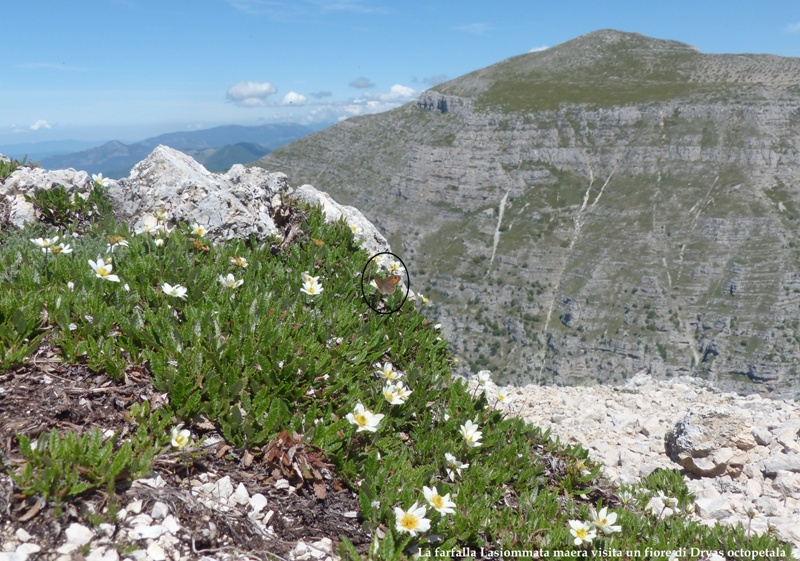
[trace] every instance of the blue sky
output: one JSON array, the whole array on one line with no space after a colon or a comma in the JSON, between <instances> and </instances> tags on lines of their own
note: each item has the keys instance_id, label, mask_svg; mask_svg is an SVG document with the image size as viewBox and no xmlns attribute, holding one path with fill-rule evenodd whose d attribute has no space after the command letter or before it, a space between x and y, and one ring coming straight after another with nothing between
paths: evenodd
<instances>
[{"instance_id":1,"label":"blue sky","mask_svg":"<svg viewBox=\"0 0 800 561\"><path fill-rule=\"evenodd\" d=\"M639 0L561 2L460 0L121 0L28 0L4 3L0 51L4 53L0 83L0 144L72 138L92 140L137 140L165 132L203 128L224 124L253 125L277 121L331 121L358 114L386 110L408 101L432 85L534 49L554 45L599 28L613 28L688 43L707 53L765 53L800 57L800 4L793 2L754 2L749 0L656 2Z\"/></svg>"}]
</instances>

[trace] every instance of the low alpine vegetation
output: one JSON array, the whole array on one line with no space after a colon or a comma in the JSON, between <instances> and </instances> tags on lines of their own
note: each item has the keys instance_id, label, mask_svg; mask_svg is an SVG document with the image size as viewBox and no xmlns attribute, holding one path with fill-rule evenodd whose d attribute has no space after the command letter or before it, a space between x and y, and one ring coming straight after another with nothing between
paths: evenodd
<instances>
[{"instance_id":1,"label":"low alpine vegetation","mask_svg":"<svg viewBox=\"0 0 800 561\"><path fill-rule=\"evenodd\" d=\"M505 413L505 396L489 403L483 389L471 393L464 382L451 375L453 360L437 329L421 313L426 300L419 296L391 315L376 314L362 297L360 274L370 256L361 251L346 223L325 224L319 208L301 208L304 234L282 248L279 240L212 243L202 225L173 224L166 212L152 216L137 233L114 221L100 197L91 204L40 194L60 209L41 223L3 237L0 251L0 365L5 372L21 366L43 345L50 345L65 363L82 365L118 381L136 369L151 376L156 390L167 396L163 403L132 402L129 416L136 428L127 434L48 432L16 435L16 452L5 464L19 491L55 505L97 489L112 495L116 485L148 473L163 455L201 455L195 423L212 424L229 445L263 455L293 435L319 450L338 477L358 496L362 525L374 538L369 559L395 559L463 548L487 552L543 550L564 552L674 550L690 545L706 549L767 549L781 546L772 536L752 536L744 529L708 528L687 520L686 509L692 502L679 473L659 472L635 487L615 488L600 478L601 466L591 463L585 450L552 440L547 433ZM352 544L342 539L338 553L345 559L363 558ZM484 389L491 379L486 371L479 376ZM385 297L402 302L400 290Z\"/></svg>"}]
</instances>

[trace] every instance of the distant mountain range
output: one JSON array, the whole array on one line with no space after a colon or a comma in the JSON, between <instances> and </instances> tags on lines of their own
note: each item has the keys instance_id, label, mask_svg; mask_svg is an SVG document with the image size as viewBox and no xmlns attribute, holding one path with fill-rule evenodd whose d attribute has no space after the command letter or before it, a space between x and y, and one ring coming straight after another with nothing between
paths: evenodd
<instances>
[{"instance_id":1,"label":"distant mountain range","mask_svg":"<svg viewBox=\"0 0 800 561\"><path fill-rule=\"evenodd\" d=\"M250 163L281 146L324 128L287 123L252 126L226 125L203 130L174 132L164 134L131 144L127 144L114 140L98 146L87 143L77 151L64 154L52 153L61 147L70 145L57 142L42 143L41 150L50 154L37 160L44 169L59 169L74 168L116 179L128 176L133 165L147 157L156 146L162 144L181 151L193 157L210 171L219 172L225 171L237 163ZM33 161L37 159L36 151L25 151ZM9 156L22 157L7 147ZM65 141L76 146L80 146L80 141ZM29 145L33 148L39 145Z\"/></svg>"}]
</instances>

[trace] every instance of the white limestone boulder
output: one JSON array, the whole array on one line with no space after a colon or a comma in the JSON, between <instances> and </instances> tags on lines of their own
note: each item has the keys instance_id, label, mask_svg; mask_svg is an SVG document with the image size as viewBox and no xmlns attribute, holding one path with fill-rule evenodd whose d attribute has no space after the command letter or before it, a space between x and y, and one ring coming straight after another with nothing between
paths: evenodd
<instances>
[{"instance_id":1,"label":"white limestone boulder","mask_svg":"<svg viewBox=\"0 0 800 561\"><path fill-rule=\"evenodd\" d=\"M189 156L161 144L144 160L134 166L129 177L113 183L108 192L117 216L136 226L144 216L161 211L170 212L173 221L198 224L206 228L208 237L218 241L253 236L260 240L279 232L271 217L273 198L289 189L286 174L235 165L225 174L211 173Z\"/></svg>"},{"instance_id":2,"label":"white limestone boulder","mask_svg":"<svg viewBox=\"0 0 800 561\"><path fill-rule=\"evenodd\" d=\"M716 407L700 412L690 412L665 436L665 449L669 457L693 474L706 477L714 477L726 474L736 478L749 459L745 451L755 448L756 442L751 433L751 428L746 416L730 408Z\"/></svg>"},{"instance_id":3,"label":"white limestone boulder","mask_svg":"<svg viewBox=\"0 0 800 561\"><path fill-rule=\"evenodd\" d=\"M72 169L60 170L48 170L24 166L17 169L10 176L0 183L0 206L4 206L7 216L2 216L3 222L20 229L27 223L36 220L34 205L26 200L25 196L32 196L37 189L48 190L62 185L69 196L80 196L86 200L91 192L92 182L87 172Z\"/></svg>"},{"instance_id":4,"label":"white limestone boulder","mask_svg":"<svg viewBox=\"0 0 800 561\"><path fill-rule=\"evenodd\" d=\"M308 203L321 205L326 217L326 222L334 222L343 217L347 224L353 229L355 238L361 240L363 249L371 255L384 252L390 252L391 250L386 239L374 225L357 209L351 206L342 205L333 200L328 193L319 191L311 185L305 184L295 190L294 197Z\"/></svg>"}]
</instances>

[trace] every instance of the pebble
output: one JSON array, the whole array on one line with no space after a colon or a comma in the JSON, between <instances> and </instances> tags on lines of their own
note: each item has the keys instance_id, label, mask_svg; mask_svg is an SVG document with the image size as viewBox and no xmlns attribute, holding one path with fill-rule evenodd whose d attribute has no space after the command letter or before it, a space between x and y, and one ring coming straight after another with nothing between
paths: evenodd
<instances>
[{"instance_id":1,"label":"pebble","mask_svg":"<svg viewBox=\"0 0 800 561\"><path fill-rule=\"evenodd\" d=\"M22 528L19 528L15 533L15 535L19 541L23 542L27 542L31 539L31 535L26 531Z\"/></svg>"},{"instance_id":2,"label":"pebble","mask_svg":"<svg viewBox=\"0 0 800 561\"><path fill-rule=\"evenodd\" d=\"M169 512L169 507L164 503L160 501L156 501L153 507L150 515L152 519L157 520L163 519Z\"/></svg>"},{"instance_id":3,"label":"pebble","mask_svg":"<svg viewBox=\"0 0 800 561\"><path fill-rule=\"evenodd\" d=\"M66 533L67 544L73 545L79 547L89 543L93 539L94 534L90 528L77 523L72 523L66 530L65 535Z\"/></svg>"}]
</instances>

